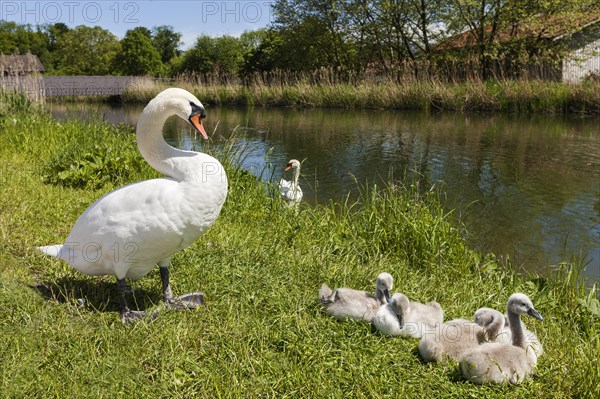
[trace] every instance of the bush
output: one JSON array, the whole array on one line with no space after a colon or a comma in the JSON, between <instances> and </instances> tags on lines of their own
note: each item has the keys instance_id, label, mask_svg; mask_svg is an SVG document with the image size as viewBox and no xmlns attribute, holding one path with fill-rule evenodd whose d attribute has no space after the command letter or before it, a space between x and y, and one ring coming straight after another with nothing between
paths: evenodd
<instances>
[{"instance_id":1,"label":"bush","mask_svg":"<svg viewBox=\"0 0 600 399\"><path fill-rule=\"evenodd\" d=\"M92 134L84 139L72 143L54 156L43 168L44 182L66 187L96 189L102 188L109 183L120 185L132 180L133 176L147 166L145 161L140 154L137 148L135 135L109 126L104 126L99 129L92 129Z\"/></svg>"}]
</instances>

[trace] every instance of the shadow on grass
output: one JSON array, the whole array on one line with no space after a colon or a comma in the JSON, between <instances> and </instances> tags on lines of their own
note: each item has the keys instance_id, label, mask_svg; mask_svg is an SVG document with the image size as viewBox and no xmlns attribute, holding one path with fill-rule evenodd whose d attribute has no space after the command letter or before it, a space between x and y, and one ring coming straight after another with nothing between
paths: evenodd
<instances>
[{"instance_id":1,"label":"shadow on grass","mask_svg":"<svg viewBox=\"0 0 600 399\"><path fill-rule=\"evenodd\" d=\"M455 383L466 383L467 381L460 371L460 368L457 364L456 366L451 368L448 372L448 379L451 381Z\"/></svg>"},{"instance_id":2,"label":"shadow on grass","mask_svg":"<svg viewBox=\"0 0 600 399\"><path fill-rule=\"evenodd\" d=\"M116 282L112 282L100 279L93 280L89 279L68 277L64 277L56 281L29 286L47 300L62 303L69 303L88 308L102 312L119 312L120 308L118 293ZM126 296L129 307L133 310L146 310L162 302L162 294L158 291L149 291L145 289L137 288Z\"/></svg>"}]
</instances>

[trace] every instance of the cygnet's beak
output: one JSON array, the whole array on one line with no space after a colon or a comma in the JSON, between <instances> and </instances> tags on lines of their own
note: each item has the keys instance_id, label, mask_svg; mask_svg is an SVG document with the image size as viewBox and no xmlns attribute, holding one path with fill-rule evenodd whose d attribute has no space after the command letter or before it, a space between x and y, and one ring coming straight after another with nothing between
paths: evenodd
<instances>
[{"instance_id":1,"label":"cygnet's beak","mask_svg":"<svg viewBox=\"0 0 600 399\"><path fill-rule=\"evenodd\" d=\"M543 321L543 317L533 308L530 308L527 312L527 314L540 320Z\"/></svg>"},{"instance_id":2,"label":"cygnet's beak","mask_svg":"<svg viewBox=\"0 0 600 399\"><path fill-rule=\"evenodd\" d=\"M388 303L390 302L391 298L389 290L385 289L383 292L387 302Z\"/></svg>"},{"instance_id":3,"label":"cygnet's beak","mask_svg":"<svg viewBox=\"0 0 600 399\"><path fill-rule=\"evenodd\" d=\"M195 113L189 117L189 121L196 130L196 131L202 135L205 140L208 140L208 137L203 125L202 121L202 117L201 113Z\"/></svg>"}]
</instances>

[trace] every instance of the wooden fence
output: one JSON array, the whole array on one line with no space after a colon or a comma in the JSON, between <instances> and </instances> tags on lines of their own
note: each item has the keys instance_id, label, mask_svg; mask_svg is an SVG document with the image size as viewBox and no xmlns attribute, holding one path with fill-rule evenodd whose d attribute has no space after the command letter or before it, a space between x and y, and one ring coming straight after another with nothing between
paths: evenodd
<instances>
[{"instance_id":1,"label":"wooden fence","mask_svg":"<svg viewBox=\"0 0 600 399\"><path fill-rule=\"evenodd\" d=\"M30 98L38 100L46 97L67 96L117 96L122 95L125 90L132 89L141 89L153 85L155 81L151 78L122 76L54 76L23 75L19 76L0 76L0 87L7 91L15 91L23 93Z\"/></svg>"}]
</instances>

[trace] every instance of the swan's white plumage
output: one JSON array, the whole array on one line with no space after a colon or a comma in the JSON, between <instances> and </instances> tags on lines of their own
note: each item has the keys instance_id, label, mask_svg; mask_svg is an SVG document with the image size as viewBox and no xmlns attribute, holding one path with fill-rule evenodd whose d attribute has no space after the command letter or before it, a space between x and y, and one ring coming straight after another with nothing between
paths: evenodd
<instances>
[{"instance_id":1,"label":"swan's white plumage","mask_svg":"<svg viewBox=\"0 0 600 399\"><path fill-rule=\"evenodd\" d=\"M120 188L102 197L92 204L79 218L62 246L38 247L47 254L62 259L83 273L91 275L114 275L119 279L136 279L148 274L157 263L166 263L174 253L192 244L212 225L218 216L227 194L227 179L224 169L218 160L206 154L176 149L165 143L162 134L162 126L168 117L175 114L187 120L192 112L191 103L201 107L201 102L186 90L172 88L162 92L147 105L139 119L137 127L138 148L151 166L168 177L137 182Z\"/></svg>"},{"instance_id":2,"label":"swan's white plumage","mask_svg":"<svg viewBox=\"0 0 600 399\"><path fill-rule=\"evenodd\" d=\"M279 185L279 191L282 196L287 200L295 202L299 201L303 198L303 193L301 188L299 184L299 178L301 166L300 161L293 159L288 162L285 171L293 170L293 181L288 181L281 178Z\"/></svg>"}]
</instances>

